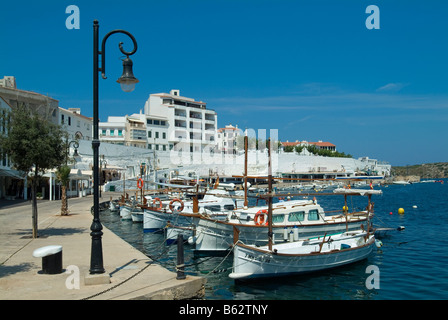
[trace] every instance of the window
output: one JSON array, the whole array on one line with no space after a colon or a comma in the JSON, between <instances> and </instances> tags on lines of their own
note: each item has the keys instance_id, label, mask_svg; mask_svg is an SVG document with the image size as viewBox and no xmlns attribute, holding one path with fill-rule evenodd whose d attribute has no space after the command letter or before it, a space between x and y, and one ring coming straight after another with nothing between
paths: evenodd
<instances>
[{"instance_id":1,"label":"window","mask_svg":"<svg viewBox=\"0 0 448 320\"><path fill-rule=\"evenodd\" d=\"M151 138L152 136L152 131L148 131L148 138Z\"/></svg>"},{"instance_id":2,"label":"window","mask_svg":"<svg viewBox=\"0 0 448 320\"><path fill-rule=\"evenodd\" d=\"M288 220L289 222L304 221L304 215L305 215L304 211L299 211L301 212L291 212L289 215Z\"/></svg>"},{"instance_id":3,"label":"window","mask_svg":"<svg viewBox=\"0 0 448 320\"><path fill-rule=\"evenodd\" d=\"M152 120L153 119L147 119L147 124L150 125L153 123Z\"/></svg>"},{"instance_id":4,"label":"window","mask_svg":"<svg viewBox=\"0 0 448 320\"><path fill-rule=\"evenodd\" d=\"M312 209L314 210L310 210L308 214L308 220L311 221L315 221L319 220L319 216L318 211L317 209Z\"/></svg>"},{"instance_id":5,"label":"window","mask_svg":"<svg viewBox=\"0 0 448 320\"><path fill-rule=\"evenodd\" d=\"M61 117L61 123L64 124L64 114L62 114Z\"/></svg>"},{"instance_id":6,"label":"window","mask_svg":"<svg viewBox=\"0 0 448 320\"><path fill-rule=\"evenodd\" d=\"M105 136L107 132L107 130L103 129L102 131L102 135Z\"/></svg>"},{"instance_id":7,"label":"window","mask_svg":"<svg viewBox=\"0 0 448 320\"><path fill-rule=\"evenodd\" d=\"M150 144L148 144L148 149L151 150L152 149L152 145Z\"/></svg>"},{"instance_id":8,"label":"window","mask_svg":"<svg viewBox=\"0 0 448 320\"><path fill-rule=\"evenodd\" d=\"M69 115L68 120L68 125L71 126L71 118Z\"/></svg>"},{"instance_id":9,"label":"window","mask_svg":"<svg viewBox=\"0 0 448 320\"><path fill-rule=\"evenodd\" d=\"M166 139L166 132L163 132L162 134L162 138L165 139Z\"/></svg>"},{"instance_id":10,"label":"window","mask_svg":"<svg viewBox=\"0 0 448 320\"><path fill-rule=\"evenodd\" d=\"M114 136L114 134L115 130L111 129L110 132L110 136Z\"/></svg>"},{"instance_id":11,"label":"window","mask_svg":"<svg viewBox=\"0 0 448 320\"><path fill-rule=\"evenodd\" d=\"M234 208L235 208L233 204L226 204L228 205L224 205L224 209L227 210L234 210Z\"/></svg>"},{"instance_id":12,"label":"window","mask_svg":"<svg viewBox=\"0 0 448 320\"><path fill-rule=\"evenodd\" d=\"M161 126L165 126L166 122L161 120L160 123Z\"/></svg>"},{"instance_id":13,"label":"window","mask_svg":"<svg viewBox=\"0 0 448 320\"><path fill-rule=\"evenodd\" d=\"M155 146L155 150L159 150L159 145L156 144Z\"/></svg>"},{"instance_id":14,"label":"window","mask_svg":"<svg viewBox=\"0 0 448 320\"><path fill-rule=\"evenodd\" d=\"M163 151L166 151L166 145L163 145Z\"/></svg>"},{"instance_id":15,"label":"window","mask_svg":"<svg viewBox=\"0 0 448 320\"><path fill-rule=\"evenodd\" d=\"M159 132L155 132L155 138L159 138Z\"/></svg>"},{"instance_id":16,"label":"window","mask_svg":"<svg viewBox=\"0 0 448 320\"><path fill-rule=\"evenodd\" d=\"M284 221L285 215L283 214L275 214L277 215L273 215L273 224L278 223L282 223Z\"/></svg>"},{"instance_id":17,"label":"window","mask_svg":"<svg viewBox=\"0 0 448 320\"><path fill-rule=\"evenodd\" d=\"M122 130L119 129L118 132L118 136L122 136Z\"/></svg>"},{"instance_id":18,"label":"window","mask_svg":"<svg viewBox=\"0 0 448 320\"><path fill-rule=\"evenodd\" d=\"M218 205L207 205L209 206L204 206L204 208L214 212L218 212L221 211L221 207Z\"/></svg>"},{"instance_id":19,"label":"window","mask_svg":"<svg viewBox=\"0 0 448 320\"><path fill-rule=\"evenodd\" d=\"M160 121L158 120L153 120L154 125L160 125Z\"/></svg>"}]
</instances>

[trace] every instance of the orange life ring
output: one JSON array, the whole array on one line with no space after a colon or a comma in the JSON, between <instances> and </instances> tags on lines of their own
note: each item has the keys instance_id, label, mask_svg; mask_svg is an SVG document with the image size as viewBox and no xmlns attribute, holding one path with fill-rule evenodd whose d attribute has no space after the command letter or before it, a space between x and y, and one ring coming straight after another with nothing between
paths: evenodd
<instances>
[{"instance_id":1,"label":"orange life ring","mask_svg":"<svg viewBox=\"0 0 448 320\"><path fill-rule=\"evenodd\" d=\"M137 187L140 189L144 188L143 187L144 182L142 178L139 178L137 181Z\"/></svg>"},{"instance_id":2,"label":"orange life ring","mask_svg":"<svg viewBox=\"0 0 448 320\"><path fill-rule=\"evenodd\" d=\"M177 212L175 213L181 212L184 208L184 202L183 204L182 200L178 199L174 199L169 203L169 207L172 213L173 212ZM174 210L173 202L174 204L175 202L179 202L180 204L180 208L178 210Z\"/></svg>"},{"instance_id":3,"label":"orange life ring","mask_svg":"<svg viewBox=\"0 0 448 320\"><path fill-rule=\"evenodd\" d=\"M159 207L157 208L156 209L160 211L162 208L162 200L161 202L160 198L155 198L152 202L152 204L153 208L155 204L157 202L159 202Z\"/></svg>"},{"instance_id":4,"label":"orange life ring","mask_svg":"<svg viewBox=\"0 0 448 320\"><path fill-rule=\"evenodd\" d=\"M267 210L263 209L264 210L259 210L256 214L254 218L254 221L256 225L267 225L268 223L267 214L268 214Z\"/></svg>"}]
</instances>

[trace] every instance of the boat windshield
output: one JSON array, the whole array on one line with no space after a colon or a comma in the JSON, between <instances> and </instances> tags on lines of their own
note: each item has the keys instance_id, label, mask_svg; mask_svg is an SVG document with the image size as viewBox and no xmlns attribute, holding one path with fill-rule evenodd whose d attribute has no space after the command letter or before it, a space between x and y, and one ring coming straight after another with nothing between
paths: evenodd
<instances>
[{"instance_id":1,"label":"boat windshield","mask_svg":"<svg viewBox=\"0 0 448 320\"><path fill-rule=\"evenodd\" d=\"M288 220L289 222L304 221L305 212L303 211L299 211L301 212L291 212L288 217Z\"/></svg>"}]
</instances>

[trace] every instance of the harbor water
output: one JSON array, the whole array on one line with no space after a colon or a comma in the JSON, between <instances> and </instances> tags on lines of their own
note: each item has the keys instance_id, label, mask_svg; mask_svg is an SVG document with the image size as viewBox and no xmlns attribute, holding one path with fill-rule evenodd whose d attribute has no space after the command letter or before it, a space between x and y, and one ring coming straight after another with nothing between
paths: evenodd
<instances>
[{"instance_id":1,"label":"harbor water","mask_svg":"<svg viewBox=\"0 0 448 320\"><path fill-rule=\"evenodd\" d=\"M193 247L185 244L185 270L187 274L202 276L207 278L205 299L236 300L367 300L409 300L448 299L448 205L448 182L445 178L444 183L437 182L419 183L404 185L388 185L374 188L383 190L383 195L371 197L375 205L374 226L391 228L381 239L382 246L378 248L365 260L338 268L316 273L246 282L236 282L228 277L232 267L233 257L231 253L223 256L198 256L193 253ZM166 246L163 234L144 233L142 223L134 223L130 221L121 221L119 214L106 210L101 213L101 222L109 229L138 249L170 270L175 271L177 252L177 245ZM327 211L343 208L344 203L343 196L318 196L317 201ZM348 207L364 209L367 203L367 197L348 197ZM400 207L404 210L403 214L398 214Z\"/></svg>"}]
</instances>

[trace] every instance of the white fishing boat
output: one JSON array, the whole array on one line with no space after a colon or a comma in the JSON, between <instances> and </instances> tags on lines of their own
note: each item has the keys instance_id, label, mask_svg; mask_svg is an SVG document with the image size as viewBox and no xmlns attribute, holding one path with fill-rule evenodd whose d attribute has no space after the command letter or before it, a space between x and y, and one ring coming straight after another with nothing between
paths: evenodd
<instances>
[{"instance_id":1,"label":"white fishing boat","mask_svg":"<svg viewBox=\"0 0 448 320\"><path fill-rule=\"evenodd\" d=\"M193 219L188 214L193 212L194 200L169 199L163 200L159 198L155 198L150 204L142 207L144 211L143 218L143 232L156 232L161 231L166 227L168 223L180 227L188 227L192 225ZM198 201L199 214L205 214L216 220L222 220L226 218L229 211L235 209L235 202L229 195L227 191L218 189L213 189L206 192L203 198Z\"/></svg>"},{"instance_id":2,"label":"white fishing boat","mask_svg":"<svg viewBox=\"0 0 448 320\"><path fill-rule=\"evenodd\" d=\"M109 210L112 212L116 212L120 210L120 206L117 200L113 200L111 199L109 203Z\"/></svg>"},{"instance_id":3,"label":"white fishing boat","mask_svg":"<svg viewBox=\"0 0 448 320\"><path fill-rule=\"evenodd\" d=\"M233 272L228 275L233 279L249 279L265 277L274 277L313 272L337 267L355 262L367 258L372 251L375 245L375 237L367 232L359 230L360 231L351 231L336 235L319 237L307 240L277 244L269 246L258 247L253 245L246 245L239 241L235 244L234 251Z\"/></svg>"},{"instance_id":4,"label":"white fishing boat","mask_svg":"<svg viewBox=\"0 0 448 320\"><path fill-rule=\"evenodd\" d=\"M143 221L143 210L140 208L135 208L133 209L135 210L131 211L131 215L132 221L138 223L142 223Z\"/></svg>"},{"instance_id":5,"label":"white fishing boat","mask_svg":"<svg viewBox=\"0 0 448 320\"><path fill-rule=\"evenodd\" d=\"M124 203L123 202L120 206L120 217L122 220L126 220L131 219L131 206Z\"/></svg>"},{"instance_id":6,"label":"white fishing boat","mask_svg":"<svg viewBox=\"0 0 448 320\"><path fill-rule=\"evenodd\" d=\"M322 235L326 232L331 235L368 227L370 219L373 215L373 207L363 210L332 215L326 215L323 208L314 200L292 200L272 204L272 228L273 238L276 243L288 241L292 234L296 241ZM268 206L257 206L244 209L235 210L224 220L217 220L202 214L189 214L193 219L194 226L189 243L194 244L196 251L227 251L235 244L234 234L235 229L239 234L239 239L244 243L259 246L267 245L268 223L267 215L269 210ZM352 189L348 192L337 189L333 192L348 195L369 195L369 201L372 194L381 194L381 190Z\"/></svg>"},{"instance_id":7,"label":"white fishing boat","mask_svg":"<svg viewBox=\"0 0 448 320\"><path fill-rule=\"evenodd\" d=\"M132 200L123 201L125 202L120 202L120 214L121 220L133 220L133 214L138 215L138 213L143 213L142 209L139 207L137 201L133 198L130 199Z\"/></svg>"}]
</instances>

